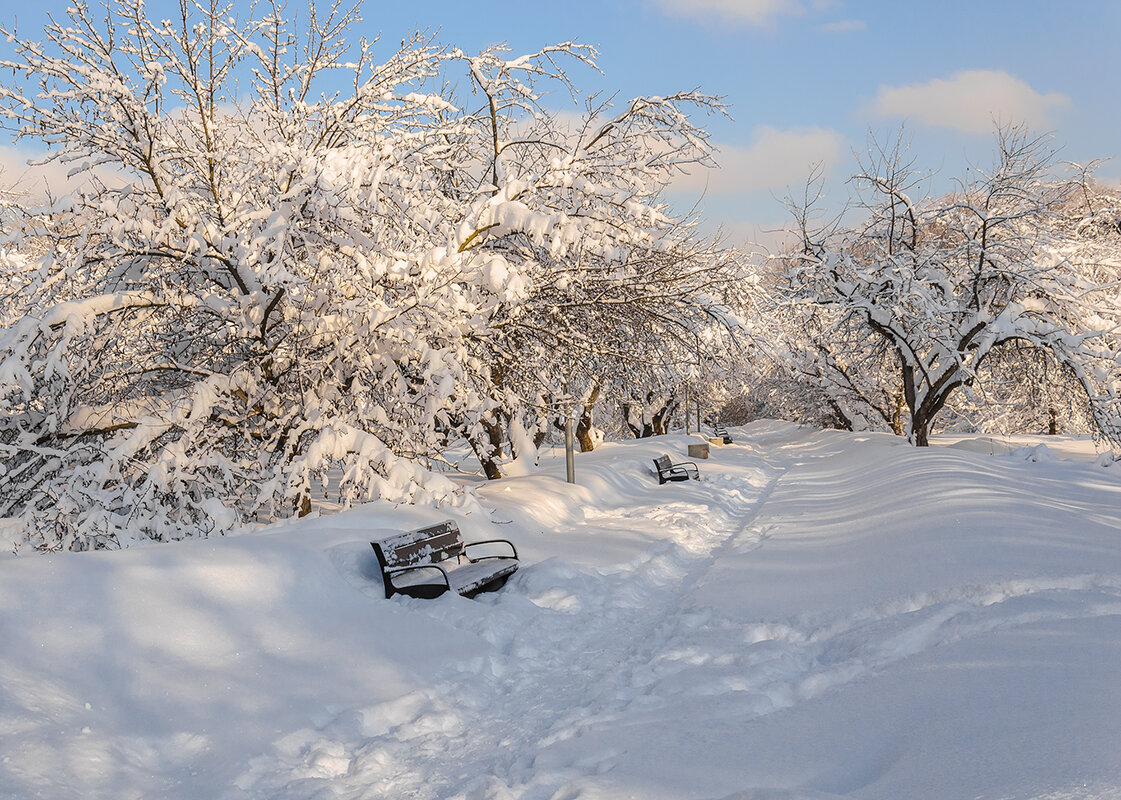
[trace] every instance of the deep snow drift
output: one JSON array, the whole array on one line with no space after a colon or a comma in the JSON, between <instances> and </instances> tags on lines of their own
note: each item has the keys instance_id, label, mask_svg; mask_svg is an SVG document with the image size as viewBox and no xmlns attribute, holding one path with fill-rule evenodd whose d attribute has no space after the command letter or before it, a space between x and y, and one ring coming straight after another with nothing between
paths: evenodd
<instances>
[{"instance_id":1,"label":"deep snow drift","mask_svg":"<svg viewBox=\"0 0 1121 800\"><path fill-rule=\"evenodd\" d=\"M893 437L822 432L774 422L733 430L735 444L713 448L701 481L657 486L650 459L663 451L683 457L685 435L611 445L577 458L578 487L563 483L563 458L553 458L537 473L477 487L483 511L458 519L468 538L512 538L524 564L503 590L476 599L384 600L369 538L445 518L439 510L376 505L255 534L105 553L5 558L0 568L0 798L460 798L464 800L596 800L694 798L1121 798L1121 465L1099 467L1085 443L1029 449L973 439L918 452Z\"/></svg>"}]
</instances>

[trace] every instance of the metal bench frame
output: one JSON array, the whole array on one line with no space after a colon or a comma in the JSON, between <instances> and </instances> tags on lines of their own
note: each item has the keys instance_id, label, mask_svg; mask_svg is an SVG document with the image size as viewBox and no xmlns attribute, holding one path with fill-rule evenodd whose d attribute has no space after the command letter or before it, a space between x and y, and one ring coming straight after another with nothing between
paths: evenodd
<instances>
[{"instance_id":1,"label":"metal bench frame","mask_svg":"<svg viewBox=\"0 0 1121 800\"><path fill-rule=\"evenodd\" d=\"M669 481L683 481L691 479L699 479L699 469L695 462L688 462L672 463L668 454L663 455L653 459L656 468L659 484L663 484Z\"/></svg>"},{"instance_id":2,"label":"metal bench frame","mask_svg":"<svg viewBox=\"0 0 1121 800\"><path fill-rule=\"evenodd\" d=\"M370 542L382 571L386 597L399 593L413 597L432 598L453 590L466 597L500 588L518 568L518 556L515 546L506 539L492 539L465 543L456 521L448 521ZM470 556L468 550L478 545L504 544L510 548L511 554ZM431 572L431 581L395 584L393 578L409 574L414 576L423 571ZM478 568L474 565L485 565L492 568Z\"/></svg>"}]
</instances>

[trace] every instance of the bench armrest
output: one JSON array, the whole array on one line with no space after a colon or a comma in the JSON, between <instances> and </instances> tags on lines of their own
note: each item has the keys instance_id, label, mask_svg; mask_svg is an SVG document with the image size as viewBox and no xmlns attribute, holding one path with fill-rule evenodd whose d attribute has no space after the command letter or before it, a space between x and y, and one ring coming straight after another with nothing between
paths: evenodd
<instances>
[{"instance_id":1,"label":"bench armrest","mask_svg":"<svg viewBox=\"0 0 1121 800\"><path fill-rule=\"evenodd\" d=\"M500 543L509 545L514 558L517 559L518 555L515 547L512 542L504 539L492 539L490 540L484 540L466 543L463 548L465 553L468 548L478 545ZM509 556L484 556L473 559L468 555L468 559L473 562L487 558L505 558Z\"/></svg>"},{"instance_id":2,"label":"bench armrest","mask_svg":"<svg viewBox=\"0 0 1121 800\"><path fill-rule=\"evenodd\" d=\"M695 470L699 472L699 466L694 462L679 462L671 465L670 469L683 469L687 471L690 467Z\"/></svg>"}]
</instances>

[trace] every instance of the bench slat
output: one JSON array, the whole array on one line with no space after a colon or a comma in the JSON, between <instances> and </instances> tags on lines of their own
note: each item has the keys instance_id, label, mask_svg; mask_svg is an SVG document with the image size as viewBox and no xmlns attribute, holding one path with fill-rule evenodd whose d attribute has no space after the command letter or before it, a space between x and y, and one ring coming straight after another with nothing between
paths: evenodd
<instances>
[{"instance_id":1,"label":"bench slat","mask_svg":"<svg viewBox=\"0 0 1121 800\"><path fill-rule=\"evenodd\" d=\"M446 522L400 533L380 540L386 550L398 548L420 540L447 533L459 536L458 525L453 521Z\"/></svg>"},{"instance_id":2,"label":"bench slat","mask_svg":"<svg viewBox=\"0 0 1121 800\"><path fill-rule=\"evenodd\" d=\"M402 566L433 562L456 557L462 552L463 544L457 532L453 534L443 534L401 545L394 549L386 552L387 566Z\"/></svg>"},{"instance_id":3,"label":"bench slat","mask_svg":"<svg viewBox=\"0 0 1121 800\"><path fill-rule=\"evenodd\" d=\"M380 543L386 566L406 566L458 557L462 553L464 545L457 525L453 521L409 532L384 540Z\"/></svg>"}]
</instances>

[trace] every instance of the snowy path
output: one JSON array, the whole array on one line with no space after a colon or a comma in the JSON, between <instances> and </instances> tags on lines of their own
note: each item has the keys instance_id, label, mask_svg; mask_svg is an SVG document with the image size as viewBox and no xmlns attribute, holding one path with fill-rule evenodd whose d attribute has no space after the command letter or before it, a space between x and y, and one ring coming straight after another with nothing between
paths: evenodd
<instances>
[{"instance_id":1,"label":"snowy path","mask_svg":"<svg viewBox=\"0 0 1121 800\"><path fill-rule=\"evenodd\" d=\"M649 495L647 504L628 507L625 513L589 512L584 523L591 529L659 530L665 539L632 562L611 570L582 569L558 557L522 570L503 593L471 603L452 598L436 603L403 601L458 628L474 632L495 646L493 655L458 664L441 689L420 691L393 703L345 712L319 729L303 731L285 739L278 758L254 766L269 778L253 786L254 795L308 797L327 778L336 797L448 798L462 796L496 798L550 799L563 786L583 775L608 772L614 765L611 749L555 764L537 757L543 750L579 737L585 730L614 722L651 703L651 666L671 653L682 630L703 623L703 616L680 615L690 591L733 542L742 547L762 541L753 523L784 470L766 463L754 466L751 484L717 474L700 484L671 485Z\"/></svg>"}]
</instances>

